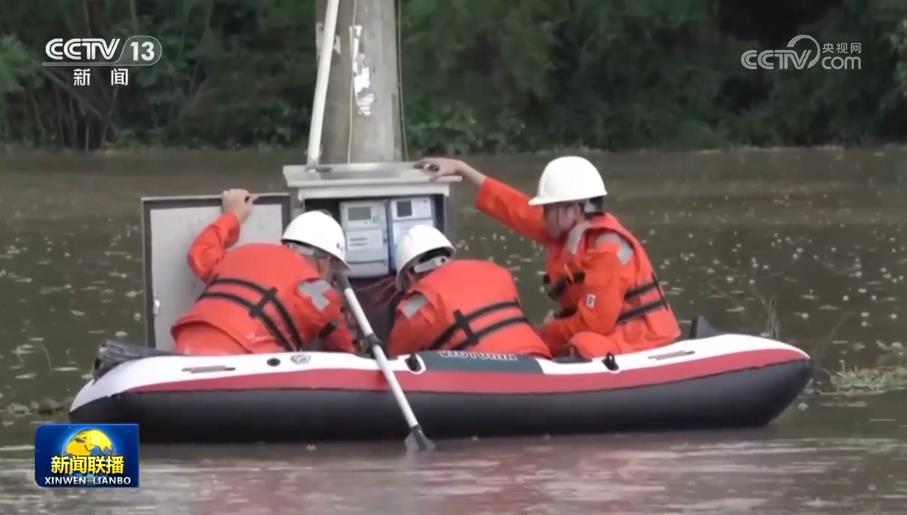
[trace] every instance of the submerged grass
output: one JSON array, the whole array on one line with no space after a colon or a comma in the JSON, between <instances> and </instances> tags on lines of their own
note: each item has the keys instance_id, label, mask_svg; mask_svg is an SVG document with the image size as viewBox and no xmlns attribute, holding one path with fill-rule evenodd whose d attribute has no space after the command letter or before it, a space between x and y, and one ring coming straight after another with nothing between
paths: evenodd
<instances>
[{"instance_id":1,"label":"submerged grass","mask_svg":"<svg viewBox=\"0 0 907 515\"><path fill-rule=\"evenodd\" d=\"M815 394L822 395L852 396L881 394L893 391L907 390L907 354L902 344L898 342L887 344L880 341L875 341L881 353L877 359L877 366L865 368L861 367L848 367L844 360L839 361L840 367L837 371L824 368L817 368L822 374L816 378L810 390ZM765 315L764 323L753 321L754 325L765 327L763 335L775 340L782 341L780 318L778 314L775 298L762 295L750 282L749 289L753 297L762 305ZM838 320L809 352L814 362L821 362L840 328L857 314L852 311L845 311ZM731 295L710 281L709 285L712 290L738 307L743 308Z\"/></svg>"},{"instance_id":2,"label":"submerged grass","mask_svg":"<svg viewBox=\"0 0 907 515\"><path fill-rule=\"evenodd\" d=\"M734 299L732 295L715 284L716 280L708 281L709 288L719 296L726 299L734 305L734 310L741 312L746 319L755 327L764 327L760 335L776 340L780 341L781 335L781 325L777 310L777 304L775 298L762 295L752 283L748 284L748 288L753 298L757 300L762 306L765 313L765 320L761 323L757 320L751 319L743 304Z\"/></svg>"},{"instance_id":3,"label":"submerged grass","mask_svg":"<svg viewBox=\"0 0 907 515\"><path fill-rule=\"evenodd\" d=\"M824 368L819 369L825 377L816 379L815 392L820 395L855 396L881 394L893 391L907 390L907 355L900 343L886 344L876 341L881 353L877 360L877 367L848 367L844 360L839 360L840 369L832 370Z\"/></svg>"},{"instance_id":4,"label":"submerged grass","mask_svg":"<svg viewBox=\"0 0 907 515\"><path fill-rule=\"evenodd\" d=\"M828 390L818 390L817 393L824 395L841 395L848 396L880 394L900 390L907 390L907 366L903 365L871 368L847 368L842 359L840 370L829 373L829 382L833 389Z\"/></svg>"}]
</instances>

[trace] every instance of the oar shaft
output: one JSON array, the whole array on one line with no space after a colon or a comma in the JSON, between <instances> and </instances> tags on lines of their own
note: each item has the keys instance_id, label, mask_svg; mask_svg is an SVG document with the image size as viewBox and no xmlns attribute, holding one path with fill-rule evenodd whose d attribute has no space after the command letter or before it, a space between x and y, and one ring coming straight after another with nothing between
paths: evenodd
<instances>
[{"instance_id":1,"label":"oar shaft","mask_svg":"<svg viewBox=\"0 0 907 515\"><path fill-rule=\"evenodd\" d=\"M367 338L373 335L374 332L365 314L360 305L356 296L348 282L342 285L343 289L343 293L348 305L353 312L354 318L359 324L364 336Z\"/></svg>"},{"instance_id":2,"label":"oar shaft","mask_svg":"<svg viewBox=\"0 0 907 515\"><path fill-rule=\"evenodd\" d=\"M410 406L396 377L390 367L383 350L380 345L372 345L372 351L388 383L396 401L402 411L408 427L412 428L420 426Z\"/></svg>"},{"instance_id":3,"label":"oar shaft","mask_svg":"<svg viewBox=\"0 0 907 515\"><path fill-rule=\"evenodd\" d=\"M420 427L418 422L400 385L388 362L380 341L376 336L346 276L341 276L340 282L346 301L370 346L373 353L397 403L403 413L407 424L411 429Z\"/></svg>"}]
</instances>

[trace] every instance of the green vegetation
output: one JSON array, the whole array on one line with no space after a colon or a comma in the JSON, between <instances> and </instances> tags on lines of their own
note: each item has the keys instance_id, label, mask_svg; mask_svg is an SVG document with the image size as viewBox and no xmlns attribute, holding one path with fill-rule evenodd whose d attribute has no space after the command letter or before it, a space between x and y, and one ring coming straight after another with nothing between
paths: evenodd
<instances>
[{"instance_id":1,"label":"green vegetation","mask_svg":"<svg viewBox=\"0 0 907 515\"><path fill-rule=\"evenodd\" d=\"M906 140L907 107L907 3L896 0L844 0L765 2L734 0L522 0L401 0L405 119L410 151L487 152L530 151L560 147L693 149L737 145L757 146L878 143ZM0 144L85 149L140 146L237 147L305 145L315 73L314 4L295 0L92 0L0 0ZM154 68L133 70L128 88L113 89L96 68L92 88L73 88L70 69L41 67L45 43L52 37L86 36L119 37L144 33L159 37L166 55ZM860 43L861 70L747 70L739 62L743 50L781 49L796 34L809 34L822 43Z\"/></svg>"},{"instance_id":2,"label":"green vegetation","mask_svg":"<svg viewBox=\"0 0 907 515\"><path fill-rule=\"evenodd\" d=\"M875 367L865 368L853 367L849 368L841 361L841 369L828 373L830 386L822 393L837 395L859 395L878 394L901 390L907 390L907 362L905 362L903 352L894 352L890 350L883 349L880 361L891 358L894 363L885 365L881 364Z\"/></svg>"},{"instance_id":3,"label":"green vegetation","mask_svg":"<svg viewBox=\"0 0 907 515\"><path fill-rule=\"evenodd\" d=\"M893 391L907 389L907 367L885 367L881 368L863 368L843 369L836 372L831 378L831 382L834 388L831 393L838 395L861 395L887 393Z\"/></svg>"}]
</instances>

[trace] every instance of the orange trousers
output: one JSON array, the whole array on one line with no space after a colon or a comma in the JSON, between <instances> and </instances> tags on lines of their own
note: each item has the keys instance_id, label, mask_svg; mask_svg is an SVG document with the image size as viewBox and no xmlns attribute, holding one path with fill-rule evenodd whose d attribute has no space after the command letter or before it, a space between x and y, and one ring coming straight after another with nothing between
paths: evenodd
<instances>
[{"instance_id":1,"label":"orange trousers","mask_svg":"<svg viewBox=\"0 0 907 515\"><path fill-rule=\"evenodd\" d=\"M248 348L226 333L215 327L207 324L199 323L197 324L190 324L180 329L175 342L175 350L180 353L190 355L231 355L253 353ZM266 345L262 342L256 345L255 353L283 352L286 351L275 342L271 345Z\"/></svg>"}]
</instances>

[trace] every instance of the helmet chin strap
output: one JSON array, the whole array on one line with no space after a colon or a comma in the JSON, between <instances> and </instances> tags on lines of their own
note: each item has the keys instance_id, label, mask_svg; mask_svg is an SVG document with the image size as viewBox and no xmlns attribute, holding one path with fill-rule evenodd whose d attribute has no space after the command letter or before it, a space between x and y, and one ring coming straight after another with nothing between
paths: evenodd
<instances>
[{"instance_id":1,"label":"helmet chin strap","mask_svg":"<svg viewBox=\"0 0 907 515\"><path fill-rule=\"evenodd\" d=\"M600 214L604 212L604 205L602 197L595 197L593 198L587 199L582 202L582 209L584 214Z\"/></svg>"},{"instance_id":2,"label":"helmet chin strap","mask_svg":"<svg viewBox=\"0 0 907 515\"><path fill-rule=\"evenodd\" d=\"M331 263L333 265L335 261L332 256L321 250L313 247L292 242L287 242L285 245L301 255L317 263L318 259L328 259Z\"/></svg>"},{"instance_id":3,"label":"helmet chin strap","mask_svg":"<svg viewBox=\"0 0 907 515\"><path fill-rule=\"evenodd\" d=\"M398 288L402 290L408 289L417 279L414 277L409 277L411 273L416 276L420 275L435 269L449 262L453 256L439 255L427 260L417 263L402 270L398 277Z\"/></svg>"},{"instance_id":4,"label":"helmet chin strap","mask_svg":"<svg viewBox=\"0 0 907 515\"><path fill-rule=\"evenodd\" d=\"M412 267L412 271L418 274L424 273L439 267L451 260L448 256L437 256L427 261L418 263Z\"/></svg>"},{"instance_id":5,"label":"helmet chin strap","mask_svg":"<svg viewBox=\"0 0 907 515\"><path fill-rule=\"evenodd\" d=\"M324 257L326 257L326 253L314 247L293 242L289 242L284 244L298 253L313 259L318 259Z\"/></svg>"},{"instance_id":6,"label":"helmet chin strap","mask_svg":"<svg viewBox=\"0 0 907 515\"><path fill-rule=\"evenodd\" d=\"M298 253L310 257L314 257L315 253L315 249L302 245L295 243L287 243L286 245Z\"/></svg>"}]
</instances>

